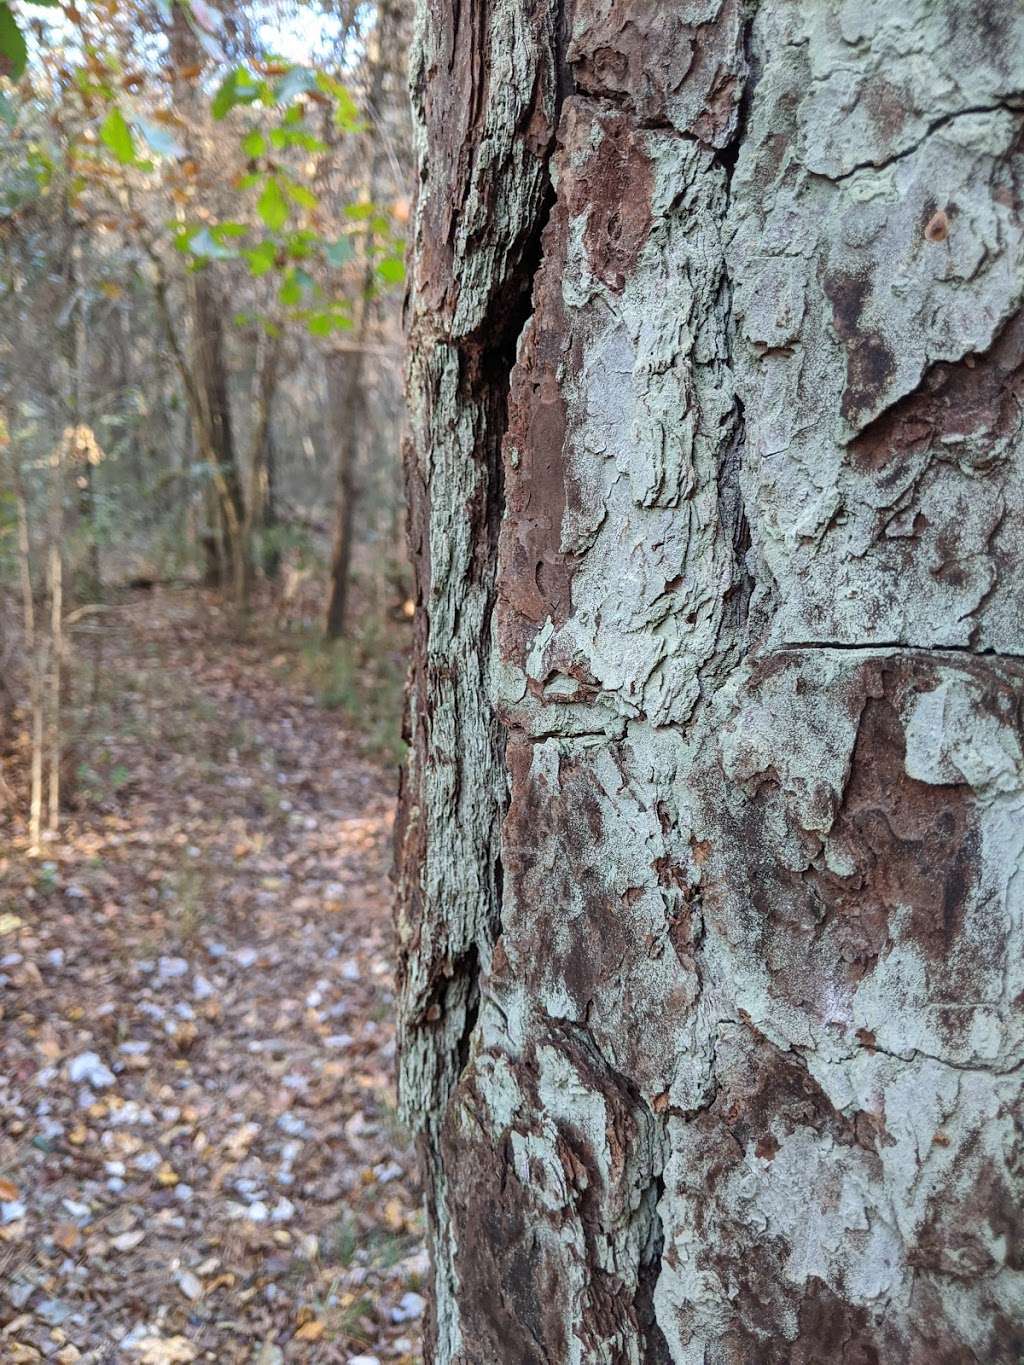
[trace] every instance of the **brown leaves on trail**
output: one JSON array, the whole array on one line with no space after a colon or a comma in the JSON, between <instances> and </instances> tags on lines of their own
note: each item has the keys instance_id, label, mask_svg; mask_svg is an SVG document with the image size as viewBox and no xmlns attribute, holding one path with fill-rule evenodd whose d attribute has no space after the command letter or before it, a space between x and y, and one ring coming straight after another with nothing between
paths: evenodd
<instances>
[{"instance_id":1,"label":"brown leaves on trail","mask_svg":"<svg viewBox=\"0 0 1024 1365\"><path fill-rule=\"evenodd\" d=\"M76 745L77 788L62 838L29 861L18 826L5 827L0 878L0 1360L284 1365L288 1362L416 1362L426 1263L411 1154L394 1118L391 935L386 877L391 822L391 783L348 745L335 717L278 681L255 648L230 645L196 621L196 598L157 595L120 613L116 640L107 640L89 741Z\"/></svg>"}]
</instances>

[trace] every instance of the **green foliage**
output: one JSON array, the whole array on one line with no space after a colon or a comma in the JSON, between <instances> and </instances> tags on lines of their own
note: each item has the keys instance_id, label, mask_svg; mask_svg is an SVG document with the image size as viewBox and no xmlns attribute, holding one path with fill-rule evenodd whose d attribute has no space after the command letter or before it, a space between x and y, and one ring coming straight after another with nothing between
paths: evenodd
<instances>
[{"instance_id":1,"label":"green foliage","mask_svg":"<svg viewBox=\"0 0 1024 1365\"><path fill-rule=\"evenodd\" d=\"M277 177L269 173L264 180L264 185L257 204L257 211L264 222L271 231L276 232L283 228L288 218L289 212L288 205Z\"/></svg>"},{"instance_id":2,"label":"green foliage","mask_svg":"<svg viewBox=\"0 0 1024 1365\"><path fill-rule=\"evenodd\" d=\"M214 119L221 120L238 104L252 104L260 96L260 83L242 66L228 73L217 90L211 102L211 112Z\"/></svg>"},{"instance_id":3,"label":"green foliage","mask_svg":"<svg viewBox=\"0 0 1024 1365\"><path fill-rule=\"evenodd\" d=\"M27 48L24 37L8 4L0 2L0 73L16 81L24 73L27 63Z\"/></svg>"},{"instance_id":4,"label":"green foliage","mask_svg":"<svg viewBox=\"0 0 1024 1365\"><path fill-rule=\"evenodd\" d=\"M255 69L245 65L231 66L221 78L210 101L211 117L220 123L238 112L245 122L238 132L238 154L248 167L234 182L239 199L232 223L212 222L205 211L198 221L168 223L170 241L195 269L238 259L255 279L267 278L273 302L271 316L247 312L247 319L276 334L282 321L296 323L318 338L352 327L352 288L381 292L399 287L404 279L403 242L390 213L372 202L351 203L344 212L350 228L342 237L322 232L324 213L317 190L309 180L308 158L328 155L331 149L306 122L311 111L329 106L331 124L343 135L367 131L349 88L333 74L304 65L271 60ZM165 175L166 187L174 189L173 166L186 157L185 149L166 124L174 122L172 110L141 113L118 60L87 44L70 77L83 102L80 114L95 131L63 150L76 196L94 186L106 189L108 174L101 165L102 156L132 176ZM45 188L40 151L29 148L27 165L0 179L0 214L11 211ZM10 0L0 0L0 72L16 80L26 69L28 53ZM222 63L220 15L202 0L177 0L185 5L194 35L208 54ZM14 124L17 106L0 95L0 121ZM168 4L160 9L165 23L172 21ZM354 270L361 258L365 270Z\"/></svg>"},{"instance_id":5,"label":"green foliage","mask_svg":"<svg viewBox=\"0 0 1024 1365\"><path fill-rule=\"evenodd\" d=\"M347 87L324 71L316 73L316 85L323 93L332 97L335 103L334 122L339 129L346 132L357 132L364 131L366 126L359 116L358 108Z\"/></svg>"},{"instance_id":6,"label":"green foliage","mask_svg":"<svg viewBox=\"0 0 1024 1365\"><path fill-rule=\"evenodd\" d=\"M328 278L356 259L359 239L381 288L391 288L404 280L401 243L389 214L370 203L349 206L353 237L330 241L308 223L315 220L321 205L316 191L289 172L281 157L291 151L322 155L330 149L304 122L306 96L329 99L334 106L333 123L345 133L364 129L348 88L329 74L294 65L283 69L275 81L254 76L246 67L235 68L224 78L213 99L213 117L224 120L237 106L281 110L280 120L268 128L264 111L262 126L246 128L239 136L239 148L251 167L239 182L240 191L257 191L254 210L267 235L241 247L240 254L254 279L277 274L275 298L289 320L303 324L312 336L324 337L352 326L351 305L312 273L290 264L317 255ZM205 261L227 253L227 248L210 250L211 239L217 244L216 230L178 233L179 246ZM269 321L256 317L269 332Z\"/></svg>"},{"instance_id":7,"label":"green foliage","mask_svg":"<svg viewBox=\"0 0 1024 1365\"><path fill-rule=\"evenodd\" d=\"M113 107L105 117L100 127L100 139L111 152L117 161L126 165L134 164L138 159L131 130L119 108Z\"/></svg>"},{"instance_id":8,"label":"green foliage","mask_svg":"<svg viewBox=\"0 0 1024 1365\"><path fill-rule=\"evenodd\" d=\"M399 284L403 282L405 277L405 268L404 261L399 257L391 256L385 258L378 263L376 269L381 279L390 284Z\"/></svg>"}]
</instances>

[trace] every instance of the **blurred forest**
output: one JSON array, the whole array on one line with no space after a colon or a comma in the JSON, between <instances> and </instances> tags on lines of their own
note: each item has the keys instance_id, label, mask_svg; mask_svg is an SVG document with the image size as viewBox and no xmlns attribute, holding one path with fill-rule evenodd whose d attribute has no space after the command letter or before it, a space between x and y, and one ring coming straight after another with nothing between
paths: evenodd
<instances>
[{"instance_id":1,"label":"blurred forest","mask_svg":"<svg viewBox=\"0 0 1024 1365\"><path fill-rule=\"evenodd\" d=\"M407 614L398 452L401 417L400 324L410 153L404 70L408 18L400 3L209 5L108 0L100 4L27 7L0 31L0 291L0 695L6 770L28 773L32 844L56 826L89 764L89 735L100 694L104 638L117 628L125 593L194 588L227 605L226 628L284 649L326 700L359 715L371 744L394 757Z\"/></svg>"},{"instance_id":2,"label":"blurred forest","mask_svg":"<svg viewBox=\"0 0 1024 1365\"><path fill-rule=\"evenodd\" d=\"M0 2L0 1360L68 1365L388 1361L414 1365L427 1269L419 1194L408 1138L395 1116L393 938L388 873L405 660L413 611L404 558L400 467L402 298L411 155L405 76L409 16L398 0L234 4L187 0L64 0L43 5Z\"/></svg>"}]
</instances>

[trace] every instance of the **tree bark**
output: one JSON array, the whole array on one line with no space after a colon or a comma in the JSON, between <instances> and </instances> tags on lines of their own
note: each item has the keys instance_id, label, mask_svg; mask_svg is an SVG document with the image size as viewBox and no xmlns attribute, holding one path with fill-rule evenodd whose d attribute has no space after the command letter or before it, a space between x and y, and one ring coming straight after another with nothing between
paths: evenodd
<instances>
[{"instance_id":1,"label":"tree bark","mask_svg":"<svg viewBox=\"0 0 1024 1365\"><path fill-rule=\"evenodd\" d=\"M420 0L412 79L421 154L410 319L408 486L419 605L399 830L402 1105L419 1132L435 1265L427 1358L440 1362L932 1365L1016 1365L1024 1348L1021 1282L1024 761L1022 750L1024 514L1024 15L1012 0L879 6L726 0L672 7L649 0L485 0L471 7Z\"/></svg>"}]
</instances>

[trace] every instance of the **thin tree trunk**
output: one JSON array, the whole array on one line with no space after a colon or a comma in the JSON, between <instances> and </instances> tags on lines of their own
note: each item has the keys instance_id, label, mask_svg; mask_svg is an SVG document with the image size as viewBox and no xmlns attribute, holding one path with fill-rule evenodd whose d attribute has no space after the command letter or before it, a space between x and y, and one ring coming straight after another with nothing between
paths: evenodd
<instances>
[{"instance_id":1,"label":"thin tree trunk","mask_svg":"<svg viewBox=\"0 0 1024 1365\"><path fill-rule=\"evenodd\" d=\"M62 713L64 669L63 606L63 566L59 540L52 540L49 550L50 623L51 641L49 655L50 666L49 691L49 762L47 818L48 830L54 834L59 829L61 774L63 743L63 717Z\"/></svg>"},{"instance_id":2,"label":"thin tree trunk","mask_svg":"<svg viewBox=\"0 0 1024 1365\"><path fill-rule=\"evenodd\" d=\"M73 425L77 432L88 424L88 304L82 260L83 250L81 225L71 219L71 249L69 255L70 279L73 294L71 363L73 388ZM93 464L88 457L78 462L76 472L79 514L86 531L87 583L82 585L83 591L94 598L101 589L100 555L95 503Z\"/></svg>"},{"instance_id":3,"label":"thin tree trunk","mask_svg":"<svg viewBox=\"0 0 1024 1365\"><path fill-rule=\"evenodd\" d=\"M374 272L372 259L368 251L356 308L352 348L329 356L327 362L333 439L337 449L335 519L330 568L330 584L324 631L327 639L339 639L346 634L354 527L359 494L356 467L366 413L365 378L365 345L372 325ZM370 117L380 120L393 17L388 3L379 5L377 25L372 38L371 81L368 104ZM370 203L377 201L384 158L383 139L378 135L374 140L366 189Z\"/></svg>"},{"instance_id":4,"label":"thin tree trunk","mask_svg":"<svg viewBox=\"0 0 1024 1365\"><path fill-rule=\"evenodd\" d=\"M18 575L22 606L22 620L28 676L31 744L30 773L29 852L34 855L40 851L42 831L44 742L44 679L40 640L37 628L32 574L30 533L27 496L18 457L12 448L9 452L9 465L16 505Z\"/></svg>"},{"instance_id":5,"label":"thin tree trunk","mask_svg":"<svg viewBox=\"0 0 1024 1365\"><path fill-rule=\"evenodd\" d=\"M46 704L46 745L48 761L47 826L49 832L54 835L59 828L63 743L63 705L65 650L63 621L64 607L63 537L64 523L64 458L75 449L76 433L58 440L51 458L49 500L47 520L47 575L50 616L49 624L50 634L47 656L49 671Z\"/></svg>"},{"instance_id":6,"label":"thin tree trunk","mask_svg":"<svg viewBox=\"0 0 1024 1365\"><path fill-rule=\"evenodd\" d=\"M211 527L203 545L208 571L215 568L220 582L226 581L225 568L230 561L233 592L237 604L244 605L248 584L248 565L245 553L245 516L237 468L233 462L225 467L215 444L215 432L210 415L212 411L199 378L199 363L191 364L176 327L170 305L167 282L158 253L144 239L142 244L150 258L155 274L154 294L165 335L186 396L200 457L210 468L212 490L210 515Z\"/></svg>"},{"instance_id":7,"label":"thin tree trunk","mask_svg":"<svg viewBox=\"0 0 1024 1365\"><path fill-rule=\"evenodd\" d=\"M252 543L254 534L268 530L274 522L271 422L277 385L280 356L280 340L275 337L268 337L261 331L259 335L253 385L253 427L250 460L251 481L245 528L245 551L248 562L253 562ZM268 552L261 555L264 571L269 561Z\"/></svg>"},{"instance_id":8,"label":"thin tree trunk","mask_svg":"<svg viewBox=\"0 0 1024 1365\"><path fill-rule=\"evenodd\" d=\"M279 526L277 510L277 450L272 429L268 427L265 440L263 460L264 494L262 517L262 524L265 531L274 532ZM282 553L280 541L272 535L262 551L262 569L265 577L270 581L275 581L279 577Z\"/></svg>"},{"instance_id":9,"label":"thin tree trunk","mask_svg":"<svg viewBox=\"0 0 1024 1365\"><path fill-rule=\"evenodd\" d=\"M210 528L225 539L231 568L231 589L237 606L243 607L248 592L247 521L231 417L227 363L224 354L223 303L209 272L197 271L188 275L187 294L191 326L191 354L187 359L178 341L172 341L179 369L187 364L191 376L185 383L186 393L197 429L202 458L210 464L218 508L219 527ZM184 7L175 7L169 31L170 52L176 73L203 58ZM184 109L195 106L195 86L175 76L175 102ZM166 284L161 275L157 293L165 328L173 334L174 326L168 304ZM207 554L208 574L215 562Z\"/></svg>"},{"instance_id":10,"label":"thin tree trunk","mask_svg":"<svg viewBox=\"0 0 1024 1365\"><path fill-rule=\"evenodd\" d=\"M434 1262L427 1359L448 1364L903 1365L1018 1364L1024 1342L1020 1288L1024 807L1022 740L1024 399L1024 24L1014 0L882 7L722 0L702 7L577 0L570 20L557 0L458 8L421 1L412 75L421 153L410 320L408 486L419 605L399 827L402 1111L420 1135Z\"/></svg>"},{"instance_id":11,"label":"thin tree trunk","mask_svg":"<svg viewBox=\"0 0 1024 1365\"><path fill-rule=\"evenodd\" d=\"M353 539L358 491L355 468L360 443L362 420L365 408L363 388L363 359L360 350L344 355L330 355L327 360L328 381L333 434L337 448L336 469L335 517L330 564L329 592L325 623L325 634L328 639L340 639L346 634ZM357 335L364 333L369 306L364 297L358 305Z\"/></svg>"},{"instance_id":12,"label":"thin tree trunk","mask_svg":"<svg viewBox=\"0 0 1024 1365\"><path fill-rule=\"evenodd\" d=\"M231 586L237 602L244 602L248 584L248 565L245 529L247 522L233 434L223 336L222 304L216 295L213 282L200 271L189 277L189 293L192 321L192 365L201 414L200 418L209 459L215 471L213 482L218 504L220 526L231 567Z\"/></svg>"}]
</instances>

